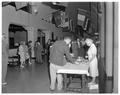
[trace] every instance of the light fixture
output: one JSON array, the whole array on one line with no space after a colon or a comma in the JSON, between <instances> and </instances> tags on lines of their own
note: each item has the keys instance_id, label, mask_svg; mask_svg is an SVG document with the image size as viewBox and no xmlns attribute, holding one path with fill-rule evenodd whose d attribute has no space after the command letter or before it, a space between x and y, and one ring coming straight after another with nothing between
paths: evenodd
<instances>
[{"instance_id":1,"label":"light fixture","mask_svg":"<svg viewBox=\"0 0 120 95\"><path fill-rule=\"evenodd\" d=\"M52 2L53 5L58 5L60 3L58 2Z\"/></svg>"},{"instance_id":2,"label":"light fixture","mask_svg":"<svg viewBox=\"0 0 120 95\"><path fill-rule=\"evenodd\" d=\"M39 4L38 2L30 2L30 4L32 8L32 13L37 14L38 14Z\"/></svg>"}]
</instances>

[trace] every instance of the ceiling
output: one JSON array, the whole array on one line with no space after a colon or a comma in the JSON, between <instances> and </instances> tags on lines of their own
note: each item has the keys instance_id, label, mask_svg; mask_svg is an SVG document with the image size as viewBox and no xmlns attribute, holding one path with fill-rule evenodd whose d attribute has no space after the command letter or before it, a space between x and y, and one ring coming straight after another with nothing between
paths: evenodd
<instances>
[{"instance_id":1,"label":"ceiling","mask_svg":"<svg viewBox=\"0 0 120 95\"><path fill-rule=\"evenodd\" d=\"M24 12L32 13L32 6L35 6L32 4L37 4L35 5L40 6L38 2L2 2L2 7L4 7L8 5L12 5L11 6L15 7L16 11L21 10L26 11ZM66 8L68 4L67 2L39 2L45 5L46 6L50 7L51 9L58 10L65 11Z\"/></svg>"},{"instance_id":2,"label":"ceiling","mask_svg":"<svg viewBox=\"0 0 120 95\"><path fill-rule=\"evenodd\" d=\"M42 2L42 4L43 4L50 7L51 8L57 10L65 11L66 8L68 3L66 2Z\"/></svg>"}]
</instances>

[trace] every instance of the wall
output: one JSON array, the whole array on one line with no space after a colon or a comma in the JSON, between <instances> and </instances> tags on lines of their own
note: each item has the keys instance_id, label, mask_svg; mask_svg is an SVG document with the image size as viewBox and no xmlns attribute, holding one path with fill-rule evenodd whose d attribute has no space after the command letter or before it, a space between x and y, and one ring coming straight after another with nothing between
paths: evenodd
<instances>
[{"instance_id":1,"label":"wall","mask_svg":"<svg viewBox=\"0 0 120 95\"><path fill-rule=\"evenodd\" d=\"M15 33L11 32L9 32L8 36L14 38L14 42L17 43L19 43L21 41L26 41L27 32L25 31L16 31Z\"/></svg>"},{"instance_id":2,"label":"wall","mask_svg":"<svg viewBox=\"0 0 120 95\"><path fill-rule=\"evenodd\" d=\"M38 14L34 15L36 14L30 14L28 17L29 21L28 19L29 23L29 25L33 27L34 27L35 30L34 31L35 35L34 33L35 37L35 40L37 40L37 29L41 29L46 31L44 31L48 37L48 34L51 34L51 32L55 32L54 33L56 37L57 33L60 33L58 32L62 30L60 29L55 27L55 25L51 23L45 22L47 21L42 20L42 18L44 18L48 19L48 18L51 14L52 12L57 11L50 8L51 7L46 6L39 2L39 5ZM50 33L48 33L49 30ZM60 35L62 35L61 33Z\"/></svg>"},{"instance_id":3,"label":"wall","mask_svg":"<svg viewBox=\"0 0 120 95\"><path fill-rule=\"evenodd\" d=\"M14 23L22 25L28 25L27 13L22 11L21 10L16 12L15 8L11 6L7 5L9 6L3 7L2 8L2 32L6 33L7 38L8 36L8 32L9 24ZM9 41L8 37L6 41L9 42Z\"/></svg>"},{"instance_id":4,"label":"wall","mask_svg":"<svg viewBox=\"0 0 120 95\"><path fill-rule=\"evenodd\" d=\"M118 93L118 82L119 84L118 79L118 4L116 1L114 4L114 71L113 75L114 73L113 85L114 83L113 87L113 91L114 93Z\"/></svg>"},{"instance_id":5,"label":"wall","mask_svg":"<svg viewBox=\"0 0 120 95\"><path fill-rule=\"evenodd\" d=\"M27 13L20 10L16 12L15 8L11 6L7 5L9 6L3 7L2 8L2 32L5 33L7 37L6 41L8 44L9 46L9 38L8 40L9 36L9 32L8 29L10 24L13 23L15 23L21 25L26 25L27 27L28 23L28 19L27 18L28 14ZM8 54L13 54L9 51L10 53ZM13 53L15 52L13 51L12 51Z\"/></svg>"},{"instance_id":6,"label":"wall","mask_svg":"<svg viewBox=\"0 0 120 95\"><path fill-rule=\"evenodd\" d=\"M45 41L47 44L48 39L51 39L51 31L47 30L43 30L42 32L45 33L45 39L46 37Z\"/></svg>"},{"instance_id":7,"label":"wall","mask_svg":"<svg viewBox=\"0 0 120 95\"><path fill-rule=\"evenodd\" d=\"M27 38L27 32L26 31L22 31L21 33L21 31L17 31L15 34L14 41L15 39L15 43L20 43L18 42L23 41L27 42L26 36Z\"/></svg>"},{"instance_id":8,"label":"wall","mask_svg":"<svg viewBox=\"0 0 120 95\"><path fill-rule=\"evenodd\" d=\"M16 11L14 7L7 5L9 6L3 7L2 8L2 31L6 33L7 37L8 35L8 28L10 23L14 23L26 26L32 27L35 29L31 30L35 33L33 34L32 32L28 33L28 38L29 41L30 39L29 38L33 38L31 40L33 40L34 42L37 38L37 29L42 29L50 32L54 32L55 36L59 34L60 35L61 35L63 34L58 32L62 30L60 29L55 27L55 25L51 23L46 22L42 20L41 19L49 14L50 14L56 10L54 10L40 3L40 6L38 11L39 11L37 15L33 14L28 14L28 13L21 10L17 11ZM47 34L45 35L52 34L50 33L44 32ZM8 38L7 41L8 43ZM32 37L33 36L35 37Z\"/></svg>"},{"instance_id":9,"label":"wall","mask_svg":"<svg viewBox=\"0 0 120 95\"><path fill-rule=\"evenodd\" d=\"M15 8L9 5L4 7L2 7L2 32L6 33L7 38L6 40L7 44L9 41L8 36L9 36L8 34L9 30L8 32L9 24L11 24L12 23L22 25L26 27L24 28L29 27L33 27L33 29L29 31L29 28L28 31L28 40L32 40L33 41L33 45L34 45L34 41L38 40L37 39L37 30L40 29L47 30L43 32L47 33L45 34L47 35L46 39L47 38L46 41L47 41L48 38L47 37L49 37L51 36L51 32L54 32L55 35L54 35L56 39L56 35L58 36L63 34L58 31L61 31L61 29L55 27L55 25L44 21L40 19L42 18L55 11L55 10L52 9L48 7L43 5L40 2L40 6L38 11L39 11L37 15L33 14L30 14L21 10L17 11L16 12Z\"/></svg>"}]
</instances>

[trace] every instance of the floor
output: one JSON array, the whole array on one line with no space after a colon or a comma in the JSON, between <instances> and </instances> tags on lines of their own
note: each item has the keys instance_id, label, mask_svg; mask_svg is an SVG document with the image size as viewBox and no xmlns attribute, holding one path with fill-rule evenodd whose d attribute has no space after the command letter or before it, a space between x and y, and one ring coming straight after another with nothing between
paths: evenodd
<instances>
[{"instance_id":1,"label":"floor","mask_svg":"<svg viewBox=\"0 0 120 95\"><path fill-rule=\"evenodd\" d=\"M16 67L8 67L8 70L6 79L8 83L5 88L4 86L2 89L3 94L4 93L51 93L50 89L49 91L50 80L49 82L48 64L47 60L45 60L44 64L40 65L42 64L36 64L33 59L32 63L34 63L30 66L25 66L27 67L21 70L20 68ZM108 80L104 83L106 83L106 88L104 90L106 91L103 93L111 93L112 82L110 79L108 82ZM55 91L54 93L64 93L64 91L59 92ZM95 92L96 94L96 91L93 90L93 92L91 89L90 93L94 93ZM98 90L97 93L99 92ZM46 59L48 58L44 58Z\"/></svg>"}]
</instances>

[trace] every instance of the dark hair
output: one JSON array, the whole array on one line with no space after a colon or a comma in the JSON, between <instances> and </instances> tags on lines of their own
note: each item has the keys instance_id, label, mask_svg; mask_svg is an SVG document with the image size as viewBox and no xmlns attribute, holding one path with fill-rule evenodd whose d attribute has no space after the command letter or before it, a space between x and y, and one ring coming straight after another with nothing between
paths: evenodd
<instances>
[{"instance_id":1,"label":"dark hair","mask_svg":"<svg viewBox=\"0 0 120 95\"><path fill-rule=\"evenodd\" d=\"M40 37L38 37L37 40L37 42L40 42Z\"/></svg>"},{"instance_id":2,"label":"dark hair","mask_svg":"<svg viewBox=\"0 0 120 95\"><path fill-rule=\"evenodd\" d=\"M32 43L31 39L29 42L28 40L28 43Z\"/></svg>"}]
</instances>

